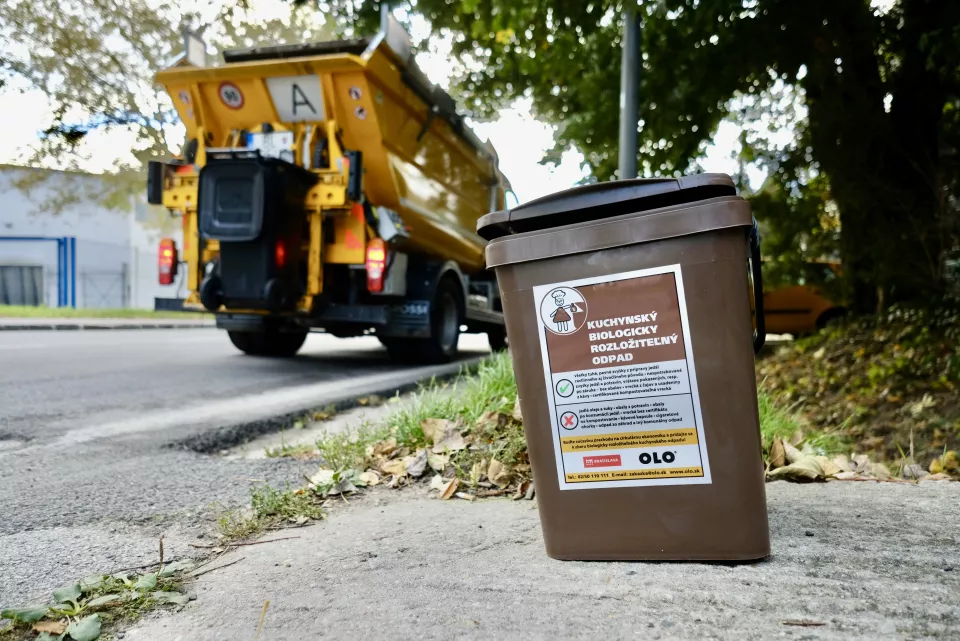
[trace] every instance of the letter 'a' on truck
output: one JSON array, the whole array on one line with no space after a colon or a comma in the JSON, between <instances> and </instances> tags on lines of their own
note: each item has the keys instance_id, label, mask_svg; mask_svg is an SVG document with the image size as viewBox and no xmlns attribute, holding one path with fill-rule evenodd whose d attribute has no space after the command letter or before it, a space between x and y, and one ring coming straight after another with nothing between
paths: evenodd
<instances>
[{"instance_id":1,"label":"letter 'a' on truck","mask_svg":"<svg viewBox=\"0 0 960 641\"><path fill-rule=\"evenodd\" d=\"M261 356L294 356L310 330L320 330L339 337L375 335L396 360L442 362L456 357L460 332L486 333L494 350L505 346L506 337L496 278L485 269L485 241L475 233L476 222L483 214L504 208L510 184L498 168L498 157L491 143L480 141L456 112L453 99L426 79L413 60L409 36L388 11L383 11L380 32L372 38L225 51L222 65L205 66L203 45L188 33L188 52L172 67L157 73L187 130L182 157L149 164L148 202L163 205L183 221L183 248L164 242L161 253L161 281L186 290L182 309L215 312L217 324L244 353ZM181 260L186 269L176 278Z\"/></svg>"}]
</instances>

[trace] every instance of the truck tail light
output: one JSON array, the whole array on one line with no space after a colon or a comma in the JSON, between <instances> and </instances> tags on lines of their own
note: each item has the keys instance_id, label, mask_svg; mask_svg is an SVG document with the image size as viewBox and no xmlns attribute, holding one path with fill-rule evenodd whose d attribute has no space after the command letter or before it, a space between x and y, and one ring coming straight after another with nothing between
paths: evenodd
<instances>
[{"instance_id":1,"label":"truck tail light","mask_svg":"<svg viewBox=\"0 0 960 641\"><path fill-rule=\"evenodd\" d=\"M172 285L177 274L179 264L177 248L174 240L169 238L165 238L160 240L158 258L158 279L160 285Z\"/></svg>"},{"instance_id":2,"label":"truck tail light","mask_svg":"<svg viewBox=\"0 0 960 641\"><path fill-rule=\"evenodd\" d=\"M370 241L366 249L366 258L367 288L370 293L379 293L383 291L386 266L386 247L384 241L378 237Z\"/></svg>"},{"instance_id":3,"label":"truck tail light","mask_svg":"<svg viewBox=\"0 0 960 641\"><path fill-rule=\"evenodd\" d=\"M278 239L275 248L275 265L278 270L282 270L286 263L286 248L282 239Z\"/></svg>"}]
</instances>

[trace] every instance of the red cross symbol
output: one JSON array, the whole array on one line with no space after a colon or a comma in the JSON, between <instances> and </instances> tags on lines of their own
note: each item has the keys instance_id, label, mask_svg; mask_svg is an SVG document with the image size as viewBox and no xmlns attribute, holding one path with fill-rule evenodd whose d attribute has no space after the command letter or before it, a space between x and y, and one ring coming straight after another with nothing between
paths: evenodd
<instances>
[{"instance_id":1,"label":"red cross symbol","mask_svg":"<svg viewBox=\"0 0 960 641\"><path fill-rule=\"evenodd\" d=\"M568 411L561 415L561 424L564 429L572 430L577 427L578 422L578 418L576 414Z\"/></svg>"}]
</instances>

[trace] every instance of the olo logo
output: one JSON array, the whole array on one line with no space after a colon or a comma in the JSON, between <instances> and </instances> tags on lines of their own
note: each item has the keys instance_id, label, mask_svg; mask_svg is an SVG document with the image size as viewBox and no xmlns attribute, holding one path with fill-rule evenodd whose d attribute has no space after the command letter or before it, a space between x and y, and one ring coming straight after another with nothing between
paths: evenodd
<instances>
[{"instance_id":1,"label":"olo logo","mask_svg":"<svg viewBox=\"0 0 960 641\"><path fill-rule=\"evenodd\" d=\"M650 453L644 452L639 455L639 460L641 464L647 464L654 463L658 464L663 463L671 463L675 461L675 453L668 451L662 453L656 452Z\"/></svg>"}]
</instances>

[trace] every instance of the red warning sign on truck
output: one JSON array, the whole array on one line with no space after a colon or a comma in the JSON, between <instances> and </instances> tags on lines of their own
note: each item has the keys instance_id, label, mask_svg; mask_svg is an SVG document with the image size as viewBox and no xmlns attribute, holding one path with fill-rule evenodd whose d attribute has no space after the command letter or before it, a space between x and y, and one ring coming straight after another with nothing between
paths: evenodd
<instances>
[{"instance_id":1,"label":"red warning sign on truck","mask_svg":"<svg viewBox=\"0 0 960 641\"><path fill-rule=\"evenodd\" d=\"M680 265L657 268L534 287L545 380L549 393L560 489L711 483L710 474L684 296Z\"/></svg>"}]
</instances>

